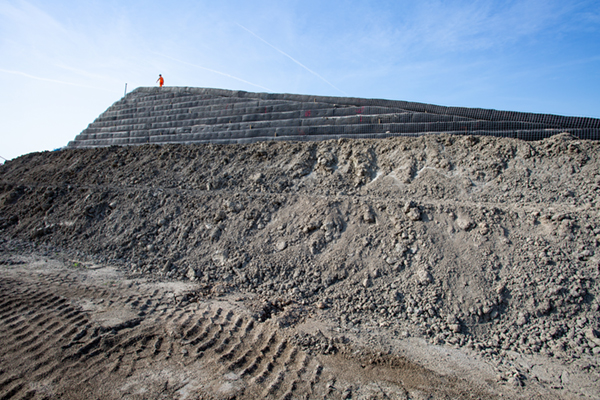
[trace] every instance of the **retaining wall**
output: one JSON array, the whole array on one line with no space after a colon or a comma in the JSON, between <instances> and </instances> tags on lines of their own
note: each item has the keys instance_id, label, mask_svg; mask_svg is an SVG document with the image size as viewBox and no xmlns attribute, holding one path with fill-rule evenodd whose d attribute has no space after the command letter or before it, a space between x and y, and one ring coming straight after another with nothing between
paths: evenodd
<instances>
[{"instance_id":1,"label":"retaining wall","mask_svg":"<svg viewBox=\"0 0 600 400\"><path fill-rule=\"evenodd\" d=\"M246 143L268 140L320 140L346 138L381 138L395 136L413 136L442 133L512 137L527 140L539 140L565 131L583 139L600 140L600 119L444 106L392 100L249 92L207 88L175 87L143 87L134 90L112 105L72 141L67 146L72 148L153 143Z\"/></svg>"}]
</instances>

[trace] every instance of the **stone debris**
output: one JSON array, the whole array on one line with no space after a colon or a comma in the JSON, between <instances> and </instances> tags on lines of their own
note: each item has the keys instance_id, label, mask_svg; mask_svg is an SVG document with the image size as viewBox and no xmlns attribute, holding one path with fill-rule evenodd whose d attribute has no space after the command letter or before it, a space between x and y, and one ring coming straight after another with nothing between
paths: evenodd
<instances>
[{"instance_id":1,"label":"stone debris","mask_svg":"<svg viewBox=\"0 0 600 400\"><path fill-rule=\"evenodd\" d=\"M141 275L159 280L192 281L211 289L214 295L237 292L272 300L282 297L304 307L301 312L334 321L340 332L376 330L382 341L408 337L422 338L434 344L471 350L508 372L507 352L548 357L566 363L585 358L590 374L600 374L600 307L598 247L600 243L600 142L584 141L564 133L535 143L503 138L440 135L376 140L335 140L320 142L269 142L244 145L173 145L80 149L30 154L7 162L0 167L0 238L77 250L91 259L118 264L133 276ZM516 375L503 375L502 382L515 387L526 386L533 376L530 368L516 366ZM412 165L409 180L401 180L408 164Z\"/></svg>"},{"instance_id":2,"label":"stone debris","mask_svg":"<svg viewBox=\"0 0 600 400\"><path fill-rule=\"evenodd\" d=\"M462 230L467 231L471 229L475 226L475 223L471 220L469 216L465 215L461 215L456 219L456 223L458 227Z\"/></svg>"}]
</instances>

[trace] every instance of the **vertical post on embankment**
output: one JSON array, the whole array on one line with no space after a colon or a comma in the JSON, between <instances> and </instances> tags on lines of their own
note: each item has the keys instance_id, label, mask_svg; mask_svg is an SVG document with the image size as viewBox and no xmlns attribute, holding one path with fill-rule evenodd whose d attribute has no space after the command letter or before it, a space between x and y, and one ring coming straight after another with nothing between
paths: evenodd
<instances>
[{"instance_id":1,"label":"vertical post on embankment","mask_svg":"<svg viewBox=\"0 0 600 400\"><path fill-rule=\"evenodd\" d=\"M124 98L126 96L127 90L127 83L125 83Z\"/></svg>"}]
</instances>

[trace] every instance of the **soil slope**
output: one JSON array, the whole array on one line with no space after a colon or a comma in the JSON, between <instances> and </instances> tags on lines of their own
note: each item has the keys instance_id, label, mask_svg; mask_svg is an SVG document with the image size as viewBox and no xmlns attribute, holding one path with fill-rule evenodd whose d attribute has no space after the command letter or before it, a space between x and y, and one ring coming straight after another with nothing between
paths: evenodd
<instances>
[{"instance_id":1,"label":"soil slope","mask_svg":"<svg viewBox=\"0 0 600 400\"><path fill-rule=\"evenodd\" d=\"M599 398L600 348L599 247L600 235L600 142L580 140L564 133L535 143L503 138L440 135L376 140L342 140L307 143L275 142L240 145L153 145L67 150L26 155L0 166L0 277L3 287L2 304L19 303L46 284L36 260L62 260L58 282L90 265L117 268L121 280L139 285L186 284L185 288L167 292L184 300L171 311L191 315L180 320L151 318L133 306L135 317L120 320L112 335L132 335L147 323L147 337L158 340L164 322L178 327L183 354L212 351L209 364L222 367L221 353L247 346L247 356L226 373L216 367L207 370L229 382L229 386L195 385L192 397L255 397L364 398L457 398L507 396L513 398ZM6 399L23 392L43 398L24 374L10 375L16 344L0 364L0 392ZM106 358L120 359L101 324L95 321L80 340L88 352L107 350ZM222 333L224 324L233 326L228 338L193 342L198 332L185 330L198 322ZM76 311L92 321L95 309L75 291L61 295ZM288 365L300 362L295 369L261 357L255 369L244 369L251 354L270 353L291 356ZM25 340L21 330L10 326L15 310L1 313L5 336ZM180 383L202 368L182 361ZM258 371L262 361L275 384L268 386ZM250 324L266 332L258 336L240 333ZM161 386L146 386L151 398L159 398ZM159 293L135 291L135 296L149 300ZM97 380L92 386L99 394L107 384ZM145 369L141 367L121 376L124 380ZM27 332L40 336L31 320ZM385 372L372 370L376 365L387 365ZM95 288L104 283L89 277ZM325 371L326 380L312 379ZM251 335L259 345L246 344ZM61 390L70 390L67 377ZM133 289L120 283L123 293ZM296 361L299 353L308 361Z\"/></svg>"}]
</instances>

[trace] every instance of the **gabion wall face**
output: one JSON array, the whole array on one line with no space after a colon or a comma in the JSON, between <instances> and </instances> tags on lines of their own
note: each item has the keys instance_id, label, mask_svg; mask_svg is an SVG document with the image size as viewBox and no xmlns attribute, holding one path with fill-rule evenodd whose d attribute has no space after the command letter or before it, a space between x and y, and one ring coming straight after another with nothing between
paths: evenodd
<instances>
[{"instance_id":1,"label":"gabion wall face","mask_svg":"<svg viewBox=\"0 0 600 400\"><path fill-rule=\"evenodd\" d=\"M321 140L345 138L382 138L394 136L418 136L428 134L480 135L519 138L525 140L538 140L560 133L567 132L582 139L598 140L600 136L600 119L502 111L473 108L447 107L428 104L390 100L247 92L205 88L165 87L161 88L138 88L112 105L71 142L68 147L98 147L116 145L135 145L149 143L244 143L268 140Z\"/></svg>"}]
</instances>

